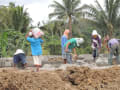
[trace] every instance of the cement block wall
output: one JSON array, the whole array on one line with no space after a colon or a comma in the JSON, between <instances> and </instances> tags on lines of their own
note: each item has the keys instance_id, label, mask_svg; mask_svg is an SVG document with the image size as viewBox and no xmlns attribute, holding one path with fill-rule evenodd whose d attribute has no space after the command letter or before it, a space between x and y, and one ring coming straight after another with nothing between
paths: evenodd
<instances>
[{"instance_id":1,"label":"cement block wall","mask_svg":"<svg viewBox=\"0 0 120 90\"><path fill-rule=\"evenodd\" d=\"M63 62L63 60L62 59L58 61L54 61L53 59L54 58L55 59L60 57L61 59L61 56L53 55L45 55L41 57L43 58L42 65L47 64L53 64L51 65L62 64ZM83 54L79 55L79 56L78 60L81 66L82 63L80 62L88 63L88 64L94 61L93 60L93 59L91 54L84 54L82 55ZM10 58L0 58L0 67L13 67L13 58L12 57ZM108 64L108 59L107 55L103 54L104 55L101 54L97 60L96 63L98 66L104 66ZM33 67L34 65L32 56L28 56L26 57L27 61L28 67ZM53 61L51 61L52 59Z\"/></svg>"},{"instance_id":2,"label":"cement block wall","mask_svg":"<svg viewBox=\"0 0 120 90\"><path fill-rule=\"evenodd\" d=\"M13 57L9 57L11 58L0 58L0 67L13 67ZM42 56L44 65L46 63L48 63L48 59L57 57L61 57L62 56L50 55L45 55L47 56ZM33 60L32 56L28 56L26 57L29 68L30 67L34 66Z\"/></svg>"}]
</instances>

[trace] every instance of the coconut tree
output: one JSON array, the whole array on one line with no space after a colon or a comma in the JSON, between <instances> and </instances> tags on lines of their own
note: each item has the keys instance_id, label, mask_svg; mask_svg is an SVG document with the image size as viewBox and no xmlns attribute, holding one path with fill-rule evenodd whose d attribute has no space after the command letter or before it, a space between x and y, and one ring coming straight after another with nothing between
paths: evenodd
<instances>
[{"instance_id":1,"label":"coconut tree","mask_svg":"<svg viewBox=\"0 0 120 90\"><path fill-rule=\"evenodd\" d=\"M18 6L14 8L11 9L13 9L12 12L12 22L14 23L12 23L14 27L14 29L19 31L23 33L26 32L27 29L31 21L31 19L28 14L27 11L27 9L24 10L24 6Z\"/></svg>"},{"instance_id":2,"label":"coconut tree","mask_svg":"<svg viewBox=\"0 0 120 90\"><path fill-rule=\"evenodd\" d=\"M7 6L0 6L0 32L2 30L3 32L3 29L14 29L23 33L26 32L26 31L28 27L31 22L31 19L28 14L27 9L24 9L24 6L15 6L15 4L13 3L9 3L9 5Z\"/></svg>"},{"instance_id":3,"label":"coconut tree","mask_svg":"<svg viewBox=\"0 0 120 90\"><path fill-rule=\"evenodd\" d=\"M95 3L97 5L84 5L83 8L85 9L84 12L85 14L87 19L93 23L98 27L101 29L102 28L103 30L107 30L105 31L103 32L105 32L111 36L113 33L114 29L118 28L120 25L120 15L119 11L120 7L120 0L104 0L105 8L102 7L98 1L99 0L96 0ZM110 33L107 33L108 32Z\"/></svg>"},{"instance_id":4,"label":"coconut tree","mask_svg":"<svg viewBox=\"0 0 120 90\"><path fill-rule=\"evenodd\" d=\"M0 6L0 30L1 28L0 32L2 29L7 29L12 26L11 21L11 19L9 11L7 7L5 6Z\"/></svg>"},{"instance_id":5,"label":"coconut tree","mask_svg":"<svg viewBox=\"0 0 120 90\"><path fill-rule=\"evenodd\" d=\"M52 2L54 3L49 6L54 8L54 12L49 14L49 16L50 18L55 17L57 17L59 19L64 19L69 18L68 25L70 30L72 31L72 24L71 26L72 20L73 15L75 18L79 13L80 15L81 10L80 6L79 8L80 0L62 0L62 3L60 3L56 1Z\"/></svg>"}]
</instances>

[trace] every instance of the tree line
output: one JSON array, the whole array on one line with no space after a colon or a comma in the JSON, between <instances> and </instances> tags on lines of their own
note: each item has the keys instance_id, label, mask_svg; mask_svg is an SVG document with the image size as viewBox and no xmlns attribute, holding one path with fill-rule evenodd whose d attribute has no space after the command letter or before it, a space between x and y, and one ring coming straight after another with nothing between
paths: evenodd
<instances>
[{"instance_id":1,"label":"tree line","mask_svg":"<svg viewBox=\"0 0 120 90\"><path fill-rule=\"evenodd\" d=\"M119 38L120 36L120 0L104 0L104 7L96 0L94 6L93 4L87 5L81 5L81 1L79 0L62 0L62 3L57 2L57 0L50 5L49 4L49 8L53 8L54 10L53 12L49 14L50 21L49 19L45 24L43 20L43 24L41 27L38 22L38 27L44 31L45 32L45 36L43 37L44 41L43 48L43 53L46 54L61 54L61 45L60 40L63 33L66 28L70 29L71 31L71 37L83 37L85 40L84 46L83 44L80 49L77 49L78 53L91 53L91 33L93 29L95 29L101 34L102 38L106 35L108 34L112 37L114 37ZM36 26L31 25L32 20L29 15L27 11L28 10L23 7L25 6L17 6L13 3L9 3L9 5L7 6L1 5L0 8L0 55L4 57L11 56L12 56L15 51L17 48L21 48L25 51L27 55L30 55L30 49L29 44L26 40L25 38L25 34L29 31L29 29ZM54 20L51 18L55 17L55 19ZM104 47L102 51L103 53L104 51Z\"/></svg>"}]
</instances>

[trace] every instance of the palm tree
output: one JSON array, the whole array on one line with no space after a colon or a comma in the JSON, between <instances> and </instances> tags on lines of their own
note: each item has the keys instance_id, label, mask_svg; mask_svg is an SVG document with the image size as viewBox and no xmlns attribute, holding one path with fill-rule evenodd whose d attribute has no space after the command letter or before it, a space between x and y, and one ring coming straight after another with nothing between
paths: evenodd
<instances>
[{"instance_id":1,"label":"palm tree","mask_svg":"<svg viewBox=\"0 0 120 90\"><path fill-rule=\"evenodd\" d=\"M31 21L31 19L28 14L27 11L27 9L24 10L24 6L18 6L14 8L11 9L13 9L12 14L13 12L12 16L12 20L14 28L14 29L19 31L23 33L26 32L27 29Z\"/></svg>"},{"instance_id":2,"label":"palm tree","mask_svg":"<svg viewBox=\"0 0 120 90\"><path fill-rule=\"evenodd\" d=\"M9 3L9 6L0 6L0 32L2 30L3 31L5 29L14 29L19 31L23 33L24 31L25 33L28 27L31 22L31 18L29 16L27 12L27 9L23 9L25 8L22 6L15 6L15 4L13 3Z\"/></svg>"},{"instance_id":3,"label":"palm tree","mask_svg":"<svg viewBox=\"0 0 120 90\"><path fill-rule=\"evenodd\" d=\"M62 4L56 1L53 2L53 4L49 5L54 8L54 12L49 14L50 19L51 18L57 16L58 19L62 19L69 18L69 20L68 24L69 28L71 31L72 33L72 25L71 27L72 20L72 16L76 16L75 17L79 14L81 13L81 8L79 7L80 1L81 0L62 0Z\"/></svg>"},{"instance_id":4,"label":"palm tree","mask_svg":"<svg viewBox=\"0 0 120 90\"><path fill-rule=\"evenodd\" d=\"M96 6L95 8L95 5L84 5L83 8L85 9L84 12L86 16L87 19L92 22L98 27L101 29L102 28L104 28L102 29L107 31L104 31L106 33L110 35L111 36L112 36L114 29L119 27L120 25L120 15L119 11L120 7L120 0L104 0L105 8L102 7L98 1L98 0L95 1ZM108 32L110 33L107 33Z\"/></svg>"},{"instance_id":5,"label":"palm tree","mask_svg":"<svg viewBox=\"0 0 120 90\"><path fill-rule=\"evenodd\" d=\"M9 11L7 7L5 6L0 6L0 31L4 29L8 29L9 26L10 28L12 24L11 23L11 19Z\"/></svg>"}]
</instances>

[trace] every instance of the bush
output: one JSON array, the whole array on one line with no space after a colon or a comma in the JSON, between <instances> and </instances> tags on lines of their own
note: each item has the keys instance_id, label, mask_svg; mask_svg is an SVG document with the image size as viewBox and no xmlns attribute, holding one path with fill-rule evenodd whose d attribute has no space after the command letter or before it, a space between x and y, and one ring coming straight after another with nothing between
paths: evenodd
<instances>
[{"instance_id":1,"label":"bush","mask_svg":"<svg viewBox=\"0 0 120 90\"><path fill-rule=\"evenodd\" d=\"M51 55L61 55L61 44L60 39L56 36L54 36L52 37L47 40L46 39L43 45L44 48L42 49L49 51L47 52Z\"/></svg>"}]
</instances>

